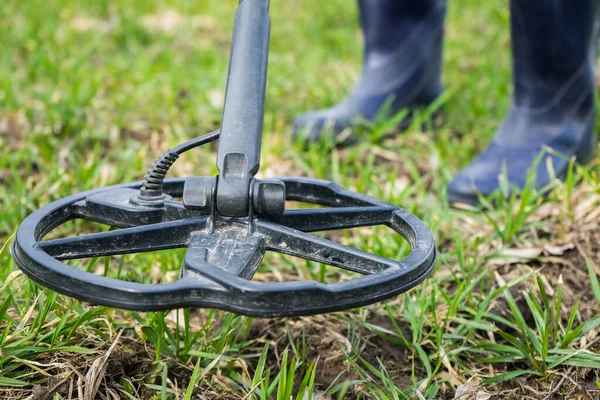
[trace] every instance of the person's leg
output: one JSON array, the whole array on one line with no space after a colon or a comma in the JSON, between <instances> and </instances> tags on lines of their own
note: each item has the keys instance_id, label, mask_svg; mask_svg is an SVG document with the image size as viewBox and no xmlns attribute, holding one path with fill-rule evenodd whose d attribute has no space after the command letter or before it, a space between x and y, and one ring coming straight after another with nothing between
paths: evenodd
<instances>
[{"instance_id":1,"label":"person's leg","mask_svg":"<svg viewBox=\"0 0 600 400\"><path fill-rule=\"evenodd\" d=\"M387 101L392 101L388 113L393 114L404 108L424 106L432 102L442 92L441 77L443 22L445 17L445 0L358 0L365 42L364 63L360 81L349 96L332 108L307 113L296 117L294 121L295 137L312 141L317 140L326 132L331 135L336 136L361 118L372 121Z\"/></svg>"},{"instance_id":2,"label":"person's leg","mask_svg":"<svg viewBox=\"0 0 600 400\"><path fill-rule=\"evenodd\" d=\"M551 158L553 169L559 178L564 177L567 171L570 156L576 156L578 162L585 162L593 155L596 144L594 131L595 110L594 75L600 14L600 3L596 0L510 0L514 95L510 111L488 148L450 182L448 188L448 196L451 203L461 202L474 205L478 203L476 192L487 196L499 188L499 177L505 173L511 186L521 189L525 186L527 175L542 150L548 148L554 149L536 167L536 187L542 187L549 183L551 173L547 167L547 157Z\"/></svg>"}]
</instances>

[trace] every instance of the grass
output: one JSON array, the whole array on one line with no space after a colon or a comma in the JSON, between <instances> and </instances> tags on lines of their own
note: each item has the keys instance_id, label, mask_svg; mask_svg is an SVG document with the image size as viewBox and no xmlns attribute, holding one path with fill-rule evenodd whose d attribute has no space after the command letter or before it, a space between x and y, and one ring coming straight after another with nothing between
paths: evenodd
<instances>
[{"instance_id":1,"label":"grass","mask_svg":"<svg viewBox=\"0 0 600 400\"><path fill-rule=\"evenodd\" d=\"M600 195L598 162L585 167L574 164L566 182L557 182L543 194L527 189L519 196L494 203L480 213L452 210L446 205L445 183L488 142L508 108L511 91L507 2L452 1L446 29L444 117L422 134L418 128L386 139L395 124L382 120L363 133L361 144L337 150L326 143L304 149L290 142L292 116L307 109L330 105L342 98L359 74L361 48L355 8L343 1L272 1L272 35L261 176L302 175L323 178L399 205L421 217L434 233L441 255L434 276L410 292L387 302L347 312L307 318L256 320L211 310L178 310L167 313L136 313L91 306L38 287L17 270L8 251L18 224L32 211L61 197L96 187L140 179L151 160L170 146L219 127L235 1L202 0L191 2L180 0L129 2L54 0L6 1L0 5L0 194L0 266L0 398L9 399L125 398L164 399L219 398L245 399L362 398L391 399L483 398L490 393L502 398L586 398L599 396L600 345L598 341L600 294L600 231L597 226ZM152 283L175 277L183 255L179 252L158 253L90 261L80 267L102 272L113 265L126 279ZM339 272L273 255L259 274L259 279L315 279L328 282L340 278ZM406 253L406 245L385 230L361 230L340 235L347 243L391 258ZM186 154L175 165L170 176L216 174L213 150L206 148ZM74 225L75 232L96 229L84 224Z\"/></svg>"}]
</instances>

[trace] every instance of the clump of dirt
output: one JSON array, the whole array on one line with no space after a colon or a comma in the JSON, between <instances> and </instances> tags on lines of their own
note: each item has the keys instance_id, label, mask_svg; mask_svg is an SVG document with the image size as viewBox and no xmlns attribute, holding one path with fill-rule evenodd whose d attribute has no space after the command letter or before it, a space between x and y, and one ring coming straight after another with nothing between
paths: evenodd
<instances>
[{"instance_id":1,"label":"clump of dirt","mask_svg":"<svg viewBox=\"0 0 600 400\"><path fill-rule=\"evenodd\" d=\"M130 377L135 376L144 376L150 369L152 362L149 358L149 352L138 342L131 342L131 346L126 349L120 349L112 353L109 359L108 366L106 372L107 377L124 376Z\"/></svg>"}]
</instances>

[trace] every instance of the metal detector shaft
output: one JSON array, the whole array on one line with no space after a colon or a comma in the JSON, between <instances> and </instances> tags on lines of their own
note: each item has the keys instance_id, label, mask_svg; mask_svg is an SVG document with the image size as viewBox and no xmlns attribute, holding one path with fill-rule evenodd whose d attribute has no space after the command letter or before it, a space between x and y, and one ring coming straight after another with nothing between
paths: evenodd
<instances>
[{"instance_id":1,"label":"metal detector shaft","mask_svg":"<svg viewBox=\"0 0 600 400\"><path fill-rule=\"evenodd\" d=\"M217 160L217 166L220 172L217 185L216 204L218 212L225 216L243 217L249 214L250 182L259 169L261 147L270 32L269 0L241 0L235 17L227 85Z\"/></svg>"}]
</instances>

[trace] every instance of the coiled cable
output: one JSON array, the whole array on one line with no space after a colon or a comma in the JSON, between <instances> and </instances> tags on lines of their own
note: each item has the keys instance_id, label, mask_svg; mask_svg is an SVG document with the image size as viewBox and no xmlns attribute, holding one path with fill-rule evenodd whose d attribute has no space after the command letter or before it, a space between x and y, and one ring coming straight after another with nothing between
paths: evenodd
<instances>
[{"instance_id":1,"label":"coiled cable","mask_svg":"<svg viewBox=\"0 0 600 400\"><path fill-rule=\"evenodd\" d=\"M183 153L194 148L211 142L219 138L220 130L215 130L215 131L180 144L171 149L169 149L163 153L152 163L144 177L142 188L140 190L139 198L146 201L157 200L164 198L162 187L165 178L170 168L179 157Z\"/></svg>"}]
</instances>

